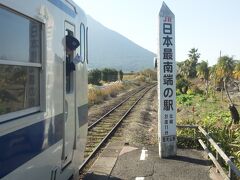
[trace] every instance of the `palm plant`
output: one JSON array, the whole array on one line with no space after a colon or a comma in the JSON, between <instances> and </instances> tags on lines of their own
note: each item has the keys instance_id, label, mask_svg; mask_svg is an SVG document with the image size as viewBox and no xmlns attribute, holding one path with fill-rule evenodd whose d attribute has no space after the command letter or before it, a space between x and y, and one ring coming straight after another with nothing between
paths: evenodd
<instances>
[{"instance_id":1,"label":"palm plant","mask_svg":"<svg viewBox=\"0 0 240 180\"><path fill-rule=\"evenodd\" d=\"M190 62L190 66L191 66L189 73L189 76L192 78L196 77L197 71L196 72L196 68L198 61L198 60L200 57L200 53L198 53L198 49L194 48L193 48L189 51L188 58Z\"/></svg>"},{"instance_id":2,"label":"palm plant","mask_svg":"<svg viewBox=\"0 0 240 180\"><path fill-rule=\"evenodd\" d=\"M198 64L196 68L197 72L197 76L205 81L206 87L206 96L208 96L208 87L209 83L207 82L209 82L209 78L210 68L208 66L208 62L204 61L202 61L202 62Z\"/></svg>"},{"instance_id":3,"label":"palm plant","mask_svg":"<svg viewBox=\"0 0 240 180\"><path fill-rule=\"evenodd\" d=\"M216 74L218 78L218 80L222 83L223 87L221 88L226 90L226 92L227 96L231 104L233 104L228 92L227 87L226 85L228 81L229 81L232 76L234 67L234 63L233 58L231 58L227 56L223 56L219 58L217 63L216 70Z\"/></svg>"},{"instance_id":4,"label":"palm plant","mask_svg":"<svg viewBox=\"0 0 240 180\"><path fill-rule=\"evenodd\" d=\"M178 63L178 74L179 74L185 78L186 79L188 79L190 75L191 66L191 62L189 60L185 60L185 61Z\"/></svg>"},{"instance_id":5,"label":"palm plant","mask_svg":"<svg viewBox=\"0 0 240 180\"><path fill-rule=\"evenodd\" d=\"M219 77L220 77L223 82L223 85L226 92L227 97L230 103L230 104L229 108L231 113L232 119L235 124L239 122L239 115L237 110L233 103L228 91L227 86L227 82L231 79L233 75L233 71L235 66L235 62L234 62L233 58L231 58L227 56L222 56L224 57L220 57L217 64L217 73Z\"/></svg>"},{"instance_id":6,"label":"palm plant","mask_svg":"<svg viewBox=\"0 0 240 180\"><path fill-rule=\"evenodd\" d=\"M240 62L238 59L235 63L235 65L233 73L233 77L238 80L240 79Z\"/></svg>"}]
</instances>

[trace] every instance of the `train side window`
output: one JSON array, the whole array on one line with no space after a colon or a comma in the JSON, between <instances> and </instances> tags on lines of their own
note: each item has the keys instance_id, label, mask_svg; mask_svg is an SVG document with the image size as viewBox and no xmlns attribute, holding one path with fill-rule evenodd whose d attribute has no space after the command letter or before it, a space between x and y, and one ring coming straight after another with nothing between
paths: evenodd
<instances>
[{"instance_id":1,"label":"train side window","mask_svg":"<svg viewBox=\"0 0 240 180\"><path fill-rule=\"evenodd\" d=\"M1 26L0 31L0 79L0 122L35 112L40 111L40 87L41 71L42 64L41 60L42 56L42 25L41 23L0 6L0 22Z\"/></svg>"},{"instance_id":2,"label":"train side window","mask_svg":"<svg viewBox=\"0 0 240 180\"><path fill-rule=\"evenodd\" d=\"M88 62L88 26L86 29L86 46L85 50L87 50L85 52L87 64Z\"/></svg>"},{"instance_id":3,"label":"train side window","mask_svg":"<svg viewBox=\"0 0 240 180\"><path fill-rule=\"evenodd\" d=\"M70 65L71 67L71 63L74 55L73 51L70 50L66 48L66 93L71 93L73 90L73 71L69 70L71 69ZM67 29L66 29L65 33L66 37L67 35L72 36L73 36L73 32L71 30Z\"/></svg>"},{"instance_id":4,"label":"train side window","mask_svg":"<svg viewBox=\"0 0 240 180\"><path fill-rule=\"evenodd\" d=\"M80 28L80 55L83 59L84 61L85 59L85 28L84 24L81 23Z\"/></svg>"}]
</instances>

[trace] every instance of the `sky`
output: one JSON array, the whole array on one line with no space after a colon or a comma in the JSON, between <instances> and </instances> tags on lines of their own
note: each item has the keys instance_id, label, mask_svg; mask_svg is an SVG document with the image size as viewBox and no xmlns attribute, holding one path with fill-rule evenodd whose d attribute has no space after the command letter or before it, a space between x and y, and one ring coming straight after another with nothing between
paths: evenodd
<instances>
[{"instance_id":1,"label":"sky","mask_svg":"<svg viewBox=\"0 0 240 180\"><path fill-rule=\"evenodd\" d=\"M175 31L176 45L176 61L182 61L188 59L188 51L192 48L197 48L199 53L201 54L200 61L203 60L208 61L210 65L216 64L217 60L220 55L220 50L222 55L228 55L236 59L240 60L240 13L239 9L240 5L240 0L164 0L167 5L175 15L176 27ZM74 0L86 13L105 26L123 35L137 44L157 54L158 41L158 16L163 0Z\"/></svg>"}]
</instances>

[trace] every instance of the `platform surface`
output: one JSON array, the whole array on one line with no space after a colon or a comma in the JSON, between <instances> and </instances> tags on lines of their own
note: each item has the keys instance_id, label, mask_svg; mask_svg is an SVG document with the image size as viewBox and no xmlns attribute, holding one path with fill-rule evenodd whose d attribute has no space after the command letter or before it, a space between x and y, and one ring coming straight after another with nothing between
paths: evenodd
<instances>
[{"instance_id":1,"label":"platform surface","mask_svg":"<svg viewBox=\"0 0 240 180\"><path fill-rule=\"evenodd\" d=\"M109 143L100 156L93 165L84 179L87 180L93 180L97 179L101 180L110 179L114 180L121 179L144 180L200 180L198 179L205 180L211 179L209 173L211 168L210 161L203 157L203 153L204 152L190 149L178 149L177 156L172 158L166 159L160 159L158 153L158 147L137 147L127 146L120 142Z\"/></svg>"}]
</instances>

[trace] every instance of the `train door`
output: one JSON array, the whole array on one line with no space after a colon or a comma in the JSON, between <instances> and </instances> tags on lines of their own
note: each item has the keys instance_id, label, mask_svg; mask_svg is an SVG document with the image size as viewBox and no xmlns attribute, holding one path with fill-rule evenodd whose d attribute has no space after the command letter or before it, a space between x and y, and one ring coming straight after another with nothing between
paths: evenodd
<instances>
[{"instance_id":1,"label":"train door","mask_svg":"<svg viewBox=\"0 0 240 180\"><path fill-rule=\"evenodd\" d=\"M75 130L76 109L76 103L75 98L76 100L75 85L76 87L75 80L75 71L70 70L70 66L74 57L75 53L73 50L69 50L66 45L65 52L66 50L64 73L64 87L63 85L64 91L64 102L65 121L63 146L62 163L62 168L66 167L71 161L73 156L74 141L75 137L75 133L76 129ZM67 22L65 22L65 36L69 35L70 36L75 36L75 26Z\"/></svg>"}]
</instances>

